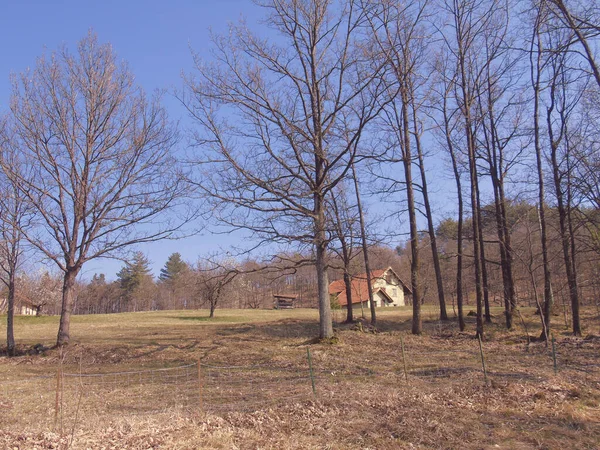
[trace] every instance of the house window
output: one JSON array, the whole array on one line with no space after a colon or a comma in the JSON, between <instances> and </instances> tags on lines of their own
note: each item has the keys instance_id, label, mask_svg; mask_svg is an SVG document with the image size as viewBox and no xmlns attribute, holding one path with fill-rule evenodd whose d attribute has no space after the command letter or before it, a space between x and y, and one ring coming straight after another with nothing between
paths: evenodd
<instances>
[{"instance_id":1,"label":"house window","mask_svg":"<svg viewBox=\"0 0 600 450\"><path fill-rule=\"evenodd\" d=\"M397 297L397 290L398 289L394 288L392 290L392 296Z\"/></svg>"}]
</instances>

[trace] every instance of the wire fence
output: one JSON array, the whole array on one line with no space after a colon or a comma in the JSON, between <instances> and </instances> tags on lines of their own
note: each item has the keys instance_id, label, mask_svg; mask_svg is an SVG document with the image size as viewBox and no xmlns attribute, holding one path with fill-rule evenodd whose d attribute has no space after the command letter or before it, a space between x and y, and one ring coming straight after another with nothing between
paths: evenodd
<instances>
[{"instance_id":1,"label":"wire fence","mask_svg":"<svg viewBox=\"0 0 600 450\"><path fill-rule=\"evenodd\" d=\"M210 365L199 361L172 367L103 373L68 372L66 368L59 365L53 374L25 379L0 382L0 426L45 430L59 428L63 430L75 423L85 420L162 413L166 411L189 412L198 411L220 414L261 410L323 396L337 396L366 385L382 387L416 383L466 383L496 381L538 382L553 376L559 371L570 371L580 377L600 380L600 366L597 353L593 350L588 357L571 358L572 353L568 347L558 350L552 347L523 352L485 352L485 346L474 346L470 349L450 349L432 352L402 343L401 349L395 349L394 356L371 362L340 364L339 359L321 357L307 348L305 357L287 365L276 364L247 366ZM578 353L587 351L579 348Z\"/></svg>"}]
</instances>

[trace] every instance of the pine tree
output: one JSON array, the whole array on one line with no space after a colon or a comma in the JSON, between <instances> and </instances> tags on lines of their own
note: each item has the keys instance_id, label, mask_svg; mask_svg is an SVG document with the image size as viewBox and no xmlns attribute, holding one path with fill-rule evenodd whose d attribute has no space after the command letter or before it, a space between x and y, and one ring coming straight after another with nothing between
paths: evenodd
<instances>
[{"instance_id":1,"label":"pine tree","mask_svg":"<svg viewBox=\"0 0 600 450\"><path fill-rule=\"evenodd\" d=\"M161 269L159 277L160 281L168 283L173 281L177 279L180 275L186 272L189 268L188 264L182 260L180 253L177 252L170 255L163 268Z\"/></svg>"},{"instance_id":2,"label":"pine tree","mask_svg":"<svg viewBox=\"0 0 600 450\"><path fill-rule=\"evenodd\" d=\"M118 282L122 292L122 299L129 304L133 300L135 300L135 293L146 280L151 280L152 276L149 266L150 263L146 256L141 252L136 252L133 256L132 261L127 263L117 274ZM133 305L133 311L137 310L137 305Z\"/></svg>"}]
</instances>

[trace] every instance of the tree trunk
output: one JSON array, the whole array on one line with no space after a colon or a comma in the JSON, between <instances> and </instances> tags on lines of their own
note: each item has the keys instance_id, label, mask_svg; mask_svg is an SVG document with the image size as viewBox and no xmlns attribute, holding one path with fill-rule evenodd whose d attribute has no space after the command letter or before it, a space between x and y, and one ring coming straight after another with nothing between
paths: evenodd
<instances>
[{"instance_id":1,"label":"tree trunk","mask_svg":"<svg viewBox=\"0 0 600 450\"><path fill-rule=\"evenodd\" d=\"M320 195L315 194L315 214L316 212L315 224L316 267L319 305L319 335L320 339L329 339L333 337L333 329L331 308L329 294L329 288L326 257L327 245L325 230L325 218L323 208L323 200Z\"/></svg>"},{"instance_id":2,"label":"tree trunk","mask_svg":"<svg viewBox=\"0 0 600 450\"><path fill-rule=\"evenodd\" d=\"M486 323L491 323L491 316L489 296L489 288L487 267L485 253L485 246L483 228L483 223L481 211L481 202L478 182L475 182L477 202L477 209L473 213L473 215L477 214L477 221L479 244L480 254L481 276L483 291L484 319Z\"/></svg>"},{"instance_id":3,"label":"tree trunk","mask_svg":"<svg viewBox=\"0 0 600 450\"><path fill-rule=\"evenodd\" d=\"M456 292L459 326L460 331L464 331L466 327L464 318L463 299L462 274L463 264L463 207L464 209L462 196L460 179L458 177L457 184L459 191L458 200L459 212L457 231L458 232L457 243L457 260L456 283Z\"/></svg>"},{"instance_id":4,"label":"tree trunk","mask_svg":"<svg viewBox=\"0 0 600 450\"><path fill-rule=\"evenodd\" d=\"M572 30L582 46L583 46L586 58L598 87L600 87L600 70L595 61L593 48L588 44L587 39L583 33L580 26L575 23L575 19L571 14L569 10L566 6L563 0L553 0L553 3L557 5L564 17L570 29ZM591 6L595 2L590 2Z\"/></svg>"},{"instance_id":5,"label":"tree trunk","mask_svg":"<svg viewBox=\"0 0 600 450\"><path fill-rule=\"evenodd\" d=\"M543 167L543 158L540 140L539 105L542 49L539 34L539 14L534 31L530 53L531 80L534 93L534 144L536 156L536 163L538 182L538 210L542 252L544 279L544 301L541 339L545 340L549 339L551 319L551 313L554 301L551 280L550 261L549 263L547 236L547 227L545 213L545 185ZM534 46L537 45L535 63L533 59Z\"/></svg>"},{"instance_id":6,"label":"tree trunk","mask_svg":"<svg viewBox=\"0 0 600 450\"><path fill-rule=\"evenodd\" d=\"M13 270L9 275L7 307L7 350L8 356L15 356L15 351L16 349L14 337L14 311L15 277Z\"/></svg>"},{"instance_id":7,"label":"tree trunk","mask_svg":"<svg viewBox=\"0 0 600 450\"><path fill-rule=\"evenodd\" d=\"M477 236L479 243L479 262L481 270L481 279L483 290L484 317L486 323L491 323L491 315L489 299L489 288L487 267L485 255L485 246L482 220L480 195L477 171L477 165L475 149L475 138L473 135L472 139L474 164L474 169L475 183L471 185L473 190L475 188L476 207L473 211L473 226L476 226L478 230ZM475 216L477 216L476 221L475 220Z\"/></svg>"},{"instance_id":8,"label":"tree trunk","mask_svg":"<svg viewBox=\"0 0 600 450\"><path fill-rule=\"evenodd\" d=\"M503 286L503 294L506 325L507 329L512 329L513 319L513 312L516 306L513 275L512 272L512 248L510 242L510 234L508 228L505 201L503 182L503 177L499 174L501 171L502 161L501 150L497 149L493 114L490 110L489 116L490 120L491 137L488 142L492 149L489 153L490 171L494 195L494 199L496 230L498 239Z\"/></svg>"},{"instance_id":9,"label":"tree trunk","mask_svg":"<svg viewBox=\"0 0 600 450\"><path fill-rule=\"evenodd\" d=\"M510 308L510 319L512 323L513 314L517 306L517 298L515 288L513 272L513 252L509 227L506 209L506 200L504 190L504 181L502 176L500 176L499 190L500 212L500 220L502 225L503 237L503 242L505 253L505 259L504 263L506 267L506 281L504 288L507 294Z\"/></svg>"},{"instance_id":10,"label":"tree trunk","mask_svg":"<svg viewBox=\"0 0 600 450\"><path fill-rule=\"evenodd\" d=\"M344 277L344 282L346 290L347 307L347 314L346 323L352 323L353 321L352 291L351 279L348 268L345 262L344 272L343 279Z\"/></svg>"},{"instance_id":11,"label":"tree trunk","mask_svg":"<svg viewBox=\"0 0 600 450\"><path fill-rule=\"evenodd\" d=\"M465 129L468 143L468 151L470 178L470 189L471 195L472 217L473 247L475 270L475 278L476 298L477 314L476 318L477 322L476 331L476 335L483 339L483 303L482 280L482 270L481 259L479 213L478 182L474 145L470 121L467 117L465 125Z\"/></svg>"},{"instance_id":12,"label":"tree trunk","mask_svg":"<svg viewBox=\"0 0 600 450\"><path fill-rule=\"evenodd\" d=\"M503 217L497 177L495 173L496 168L492 168L492 181L494 192L495 213L496 225L499 247L503 285L503 295L505 314L506 327L508 330L512 329L513 317L514 286L512 283L512 270L509 271L509 263L507 259L507 246L505 240L506 235L505 230L505 217Z\"/></svg>"},{"instance_id":13,"label":"tree trunk","mask_svg":"<svg viewBox=\"0 0 600 450\"><path fill-rule=\"evenodd\" d=\"M407 203L410 228L411 250L411 287L413 294L413 309L412 334L422 334L421 302L419 284L419 263L418 232L416 220L416 213L414 197L414 189L412 177L412 159L408 110L409 101L408 92L408 88L405 84L401 90L402 104L403 152L403 163L406 187Z\"/></svg>"},{"instance_id":14,"label":"tree trunk","mask_svg":"<svg viewBox=\"0 0 600 450\"><path fill-rule=\"evenodd\" d=\"M442 275L435 231L433 223L433 217L430 203L423 155L420 137L418 133L416 114L415 107L413 101L413 125L415 129L416 148L418 155L419 166L422 184L422 192L428 227L428 233L430 237L430 243L438 292L438 297L440 312L440 320L444 321L448 320Z\"/></svg>"},{"instance_id":15,"label":"tree trunk","mask_svg":"<svg viewBox=\"0 0 600 450\"><path fill-rule=\"evenodd\" d=\"M368 254L368 247L366 239L366 231L362 207L361 203L359 186L354 164L351 165L357 200L357 206L359 214L360 227L361 231L361 237L367 282L368 295L370 307L371 319L371 325L376 327L376 311L373 297L370 264ZM362 297L361 300L361 310L362 308Z\"/></svg>"},{"instance_id":16,"label":"tree trunk","mask_svg":"<svg viewBox=\"0 0 600 450\"><path fill-rule=\"evenodd\" d=\"M572 259L570 255L570 240L567 221L568 221L566 208L563 203L562 192L559 195L560 187L558 185L557 190L558 205L559 220L564 261L569 289L569 295L571 302L572 314L573 334L580 337L582 333L580 321L579 302L579 298L576 274L576 270L572 265Z\"/></svg>"},{"instance_id":17,"label":"tree trunk","mask_svg":"<svg viewBox=\"0 0 600 450\"><path fill-rule=\"evenodd\" d=\"M576 295L571 294L573 322L573 332L577 337L582 335L580 320L580 295L577 277L577 266L576 262L577 256L577 252L572 214L573 210L572 204L572 194L571 173L572 169L570 164L568 161L567 184L567 212L566 217L568 226L568 230L572 270L570 288L574 290ZM567 156L567 160L569 160L569 156Z\"/></svg>"},{"instance_id":18,"label":"tree trunk","mask_svg":"<svg viewBox=\"0 0 600 450\"><path fill-rule=\"evenodd\" d=\"M477 200L478 204L477 211L478 218L477 225L479 229L480 255L483 292L484 316L486 323L491 323L491 315L489 297L489 288L487 267L485 255L485 247L482 224L481 208L478 182L477 185Z\"/></svg>"},{"instance_id":19,"label":"tree trunk","mask_svg":"<svg viewBox=\"0 0 600 450\"><path fill-rule=\"evenodd\" d=\"M467 73L467 58L466 53L469 49L470 42L465 42L465 37L471 30L463 31L463 16L465 12L461 10L462 5L454 4L459 7L454 11L454 17L458 47L457 54L459 81L461 111L468 153L468 160L470 180L470 195L472 214L473 249L475 268L475 283L477 310L477 336L483 339L483 303L482 280L482 268L480 244L479 205L479 195L475 137L472 116L473 96L470 78Z\"/></svg>"},{"instance_id":20,"label":"tree trunk","mask_svg":"<svg viewBox=\"0 0 600 450\"><path fill-rule=\"evenodd\" d=\"M555 191L557 200L557 206L559 217L559 227L565 268L569 289L572 311L573 333L576 337L582 335L579 313L579 298L576 275L576 269L573 265L573 260L570 254L570 237L568 219L568 209L572 206L569 204L565 204L562 182L562 176L559 165L558 158L558 154L559 146L562 136L555 140L553 128L552 114L555 107L554 102L556 98L556 80L553 80L550 93L552 101L547 110L547 120L551 154L551 161Z\"/></svg>"},{"instance_id":21,"label":"tree trunk","mask_svg":"<svg viewBox=\"0 0 600 450\"><path fill-rule=\"evenodd\" d=\"M74 299L74 288L76 279L79 269L73 268L68 268L64 275L63 283L62 296L61 313L59 329L57 339L57 346L61 347L68 344L70 339L70 319L73 307Z\"/></svg>"},{"instance_id":22,"label":"tree trunk","mask_svg":"<svg viewBox=\"0 0 600 450\"><path fill-rule=\"evenodd\" d=\"M349 248L344 231L342 217L339 212L338 203L335 195L332 195L332 202L331 204L335 220L334 228L336 231L342 249L341 255L344 267L343 277L345 286L347 303L346 306L347 317L345 323L351 323L354 321L353 316L352 291L350 269L352 248Z\"/></svg>"},{"instance_id":23,"label":"tree trunk","mask_svg":"<svg viewBox=\"0 0 600 450\"><path fill-rule=\"evenodd\" d=\"M457 236L457 257L456 280L456 299L458 311L459 330L464 332L465 326L463 304L463 283L462 279L463 261L463 226L464 206L462 192L462 187L461 178L451 136L449 119L447 113L447 100L444 95L444 105L443 109L444 119L445 135L451 159L457 192L458 213Z\"/></svg>"}]
</instances>

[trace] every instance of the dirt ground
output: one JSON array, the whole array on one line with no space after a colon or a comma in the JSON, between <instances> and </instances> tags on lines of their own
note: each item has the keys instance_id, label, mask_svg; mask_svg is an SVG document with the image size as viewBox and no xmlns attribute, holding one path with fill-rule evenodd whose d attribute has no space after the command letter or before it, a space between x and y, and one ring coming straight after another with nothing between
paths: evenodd
<instances>
[{"instance_id":1,"label":"dirt ground","mask_svg":"<svg viewBox=\"0 0 600 450\"><path fill-rule=\"evenodd\" d=\"M380 313L377 333L362 324L337 325L335 342L317 343L316 311L224 311L217 311L217 319L208 321L203 310L74 317L73 342L62 354L50 348L56 329L56 318L19 318L17 339L24 354L15 358L0 357L0 448L183 449L295 449L600 449L600 321L593 311L585 311L584 323L587 333L583 338L572 338L562 324L556 324L556 371L551 345L528 341L523 326L506 333L497 315L494 324L488 326L482 347L486 370L484 374L478 340L473 339L474 324L470 322L466 333L458 333L456 323L439 323L432 312L426 315L424 336L410 336L409 310ZM86 392L67 401L57 424L56 415L57 370L60 366L64 373L79 374L79 378L62 379ZM533 311L521 310L530 336L539 334ZM179 374L172 384L169 378L153 379L156 374ZM96 378L85 378L91 374L104 374ZM110 393L108 400L99 393Z\"/></svg>"}]
</instances>

